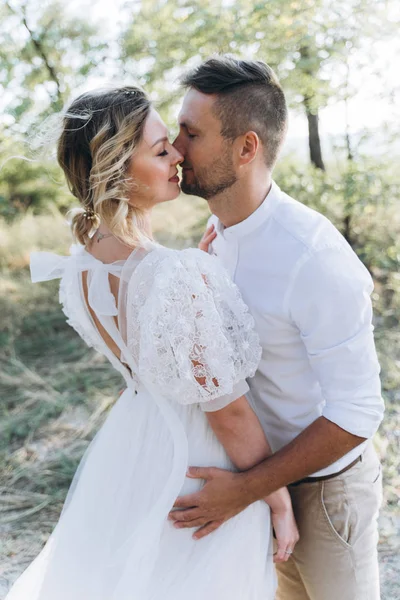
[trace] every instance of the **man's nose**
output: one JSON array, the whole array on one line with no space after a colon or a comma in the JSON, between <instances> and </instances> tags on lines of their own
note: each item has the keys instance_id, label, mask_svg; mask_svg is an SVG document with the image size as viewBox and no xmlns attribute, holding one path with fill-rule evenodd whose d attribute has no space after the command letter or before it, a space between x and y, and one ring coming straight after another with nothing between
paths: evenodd
<instances>
[{"instance_id":1,"label":"man's nose","mask_svg":"<svg viewBox=\"0 0 400 600\"><path fill-rule=\"evenodd\" d=\"M176 165L182 163L184 159L184 157L179 150L175 147L174 146L175 154L174 152L175 156L173 158L173 164Z\"/></svg>"}]
</instances>

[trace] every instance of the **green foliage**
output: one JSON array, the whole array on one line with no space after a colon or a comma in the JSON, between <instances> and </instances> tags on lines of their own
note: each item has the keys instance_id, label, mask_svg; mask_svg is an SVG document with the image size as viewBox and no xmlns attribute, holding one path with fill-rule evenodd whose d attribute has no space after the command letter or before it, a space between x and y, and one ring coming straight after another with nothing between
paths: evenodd
<instances>
[{"instance_id":1,"label":"green foliage","mask_svg":"<svg viewBox=\"0 0 400 600\"><path fill-rule=\"evenodd\" d=\"M137 79L151 94L170 126L175 122L176 100L179 91L177 80L182 71L215 52L230 52L265 60L277 71L292 106L301 106L309 116L331 101L350 98L352 91L349 81L349 60L354 65L354 56L361 47L364 57L364 68L373 64L368 59L375 39L392 35L395 23L390 25L387 19L388 3L381 0L351 0L333 5L320 0L271 0L267 2L198 0L190 1L143 0L132 4L131 19L121 33L121 65L115 62L114 69L123 68L126 77ZM26 149L20 143L27 130L47 114L60 108L72 89L80 85L91 72L99 74L108 50L99 32L84 19L70 18L59 0L48 0L40 6L33 2L0 0L2 27L0 34L0 85L12 92L6 98L6 110L13 120L7 120L0 146L0 164L12 154L26 154ZM11 219L30 207L36 214L53 204L66 210L71 200L55 182L61 179L56 169L48 166L11 161L0 172L0 215ZM349 212L350 218L355 205L349 197ZM351 194L351 177L345 192Z\"/></svg>"},{"instance_id":2,"label":"green foliage","mask_svg":"<svg viewBox=\"0 0 400 600\"><path fill-rule=\"evenodd\" d=\"M41 4L31 1L16 1L0 0L0 13L2 25L0 35L0 86L13 93L8 96L7 111L14 120L14 127L18 130L28 128L34 120L56 110L60 110L72 90L84 81L88 74L94 67L98 69L107 52L107 47L95 27L89 25L86 19L69 17L61 0L46 1Z\"/></svg>"},{"instance_id":3,"label":"green foliage","mask_svg":"<svg viewBox=\"0 0 400 600\"><path fill-rule=\"evenodd\" d=\"M221 0L165 2L161 0L143 0L122 37L123 59L126 74L135 73L141 83L164 103L173 99L177 78L182 71L215 53L231 52L264 60L276 70L294 106L307 100L312 111L316 111L327 103L346 82L346 72L343 67L358 48L384 35L395 33L386 20L386 3L380 0L372 4L369 0L340 1L332 5L322 0L308 0L301 2L290 0L272 0L258 3L242 0L227 3ZM335 68L335 89L328 82ZM342 86L336 82L340 73Z\"/></svg>"},{"instance_id":4,"label":"green foliage","mask_svg":"<svg viewBox=\"0 0 400 600\"><path fill-rule=\"evenodd\" d=\"M382 161L370 157L353 161L345 161L329 169L327 173L309 166L302 165L290 158L278 164L275 174L276 179L286 193L326 215L346 237L367 267L377 275L381 272L391 272L400 270L400 217L397 209L400 192L400 182L397 175L395 162ZM350 222L349 231L347 226Z\"/></svg>"},{"instance_id":5,"label":"green foliage","mask_svg":"<svg viewBox=\"0 0 400 600\"><path fill-rule=\"evenodd\" d=\"M123 52L121 57L127 75L133 74L158 103L163 116L169 123L173 122L175 114L174 102L178 93L177 81L184 70L194 66L212 54L232 52L241 56L265 60L276 71L286 92L290 105L306 113L309 125L310 160L321 169L325 168L320 146L318 111L334 100L347 101L356 91L350 86L350 69L368 68L370 74L373 63L373 42L395 35L395 26L390 26L387 19L388 5L382 0L341 0L333 4L320 0L272 0L258 3L242 0L232 2L209 0L166 2L162 0L143 0L135 12L121 39ZM360 48L365 63L360 64Z\"/></svg>"},{"instance_id":6,"label":"green foliage","mask_svg":"<svg viewBox=\"0 0 400 600\"><path fill-rule=\"evenodd\" d=\"M63 178L59 168L36 159L32 162L12 157L19 156L31 158L25 139L35 123L42 123L46 115L62 108L72 89L81 84L94 67L99 68L108 49L94 26L88 24L85 18L79 19L68 16L60 0L42 2L41 6L34 2L0 0L0 14L2 26L0 32L0 89L4 92L2 102L4 113L0 131L0 215L10 221L29 210L34 214L56 207L64 211L71 203L71 198L66 192Z\"/></svg>"},{"instance_id":7,"label":"green foliage","mask_svg":"<svg viewBox=\"0 0 400 600\"><path fill-rule=\"evenodd\" d=\"M10 222L19 216L24 214L29 210L34 214L39 214L47 211L53 207L64 210L71 202L71 198L60 184L61 178L61 171L53 165L48 165L38 162L27 162L13 157L3 168L0 173L0 216Z\"/></svg>"}]
</instances>

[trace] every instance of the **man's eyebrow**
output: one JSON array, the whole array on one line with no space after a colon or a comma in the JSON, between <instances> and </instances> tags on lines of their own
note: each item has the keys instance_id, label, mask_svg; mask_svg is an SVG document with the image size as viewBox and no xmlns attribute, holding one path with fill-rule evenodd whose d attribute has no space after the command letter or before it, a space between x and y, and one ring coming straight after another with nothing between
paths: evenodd
<instances>
[{"instance_id":1,"label":"man's eyebrow","mask_svg":"<svg viewBox=\"0 0 400 600\"><path fill-rule=\"evenodd\" d=\"M168 137L165 136L165 137L159 139L150 147L152 148L156 145L161 142L168 141Z\"/></svg>"}]
</instances>

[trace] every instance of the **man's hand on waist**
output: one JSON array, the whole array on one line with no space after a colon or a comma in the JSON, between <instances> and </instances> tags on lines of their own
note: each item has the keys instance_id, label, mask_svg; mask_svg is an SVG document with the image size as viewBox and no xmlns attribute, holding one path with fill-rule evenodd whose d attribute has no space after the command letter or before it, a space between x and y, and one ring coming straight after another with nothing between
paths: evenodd
<instances>
[{"instance_id":1,"label":"man's hand on waist","mask_svg":"<svg viewBox=\"0 0 400 600\"><path fill-rule=\"evenodd\" d=\"M206 484L199 492L178 498L174 505L175 510L170 512L169 519L173 521L176 528L200 528L193 535L194 539L199 539L214 531L223 523L239 513L257 499L251 497L246 489L243 473L234 473L223 469L193 467L188 470L188 477L204 479Z\"/></svg>"},{"instance_id":2,"label":"man's hand on waist","mask_svg":"<svg viewBox=\"0 0 400 600\"><path fill-rule=\"evenodd\" d=\"M207 482L199 492L178 498L174 506L179 510L170 512L170 518L175 521L177 527L202 527L195 535L197 540L218 528L221 524L245 509L248 505L267 496L276 490L301 479L328 466L346 454L353 448L362 443L365 439L350 434L321 416L289 444L251 469L238 473L234 473L215 468L191 468L189 476L203 479Z\"/></svg>"}]
</instances>

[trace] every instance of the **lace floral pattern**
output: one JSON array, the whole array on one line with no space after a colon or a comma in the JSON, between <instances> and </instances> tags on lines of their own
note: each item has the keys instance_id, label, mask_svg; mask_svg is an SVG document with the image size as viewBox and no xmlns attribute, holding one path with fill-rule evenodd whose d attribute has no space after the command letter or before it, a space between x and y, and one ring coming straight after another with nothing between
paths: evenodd
<instances>
[{"instance_id":1,"label":"lace floral pattern","mask_svg":"<svg viewBox=\"0 0 400 600\"><path fill-rule=\"evenodd\" d=\"M238 289L217 259L195 249L177 251L158 249L150 253L139 265L133 275L128 289L128 346L138 366L140 377L156 388L165 397L183 404L205 402L232 392L233 386L241 380L254 375L261 356L261 349L258 336L254 329L254 321L241 297Z\"/></svg>"}]
</instances>

